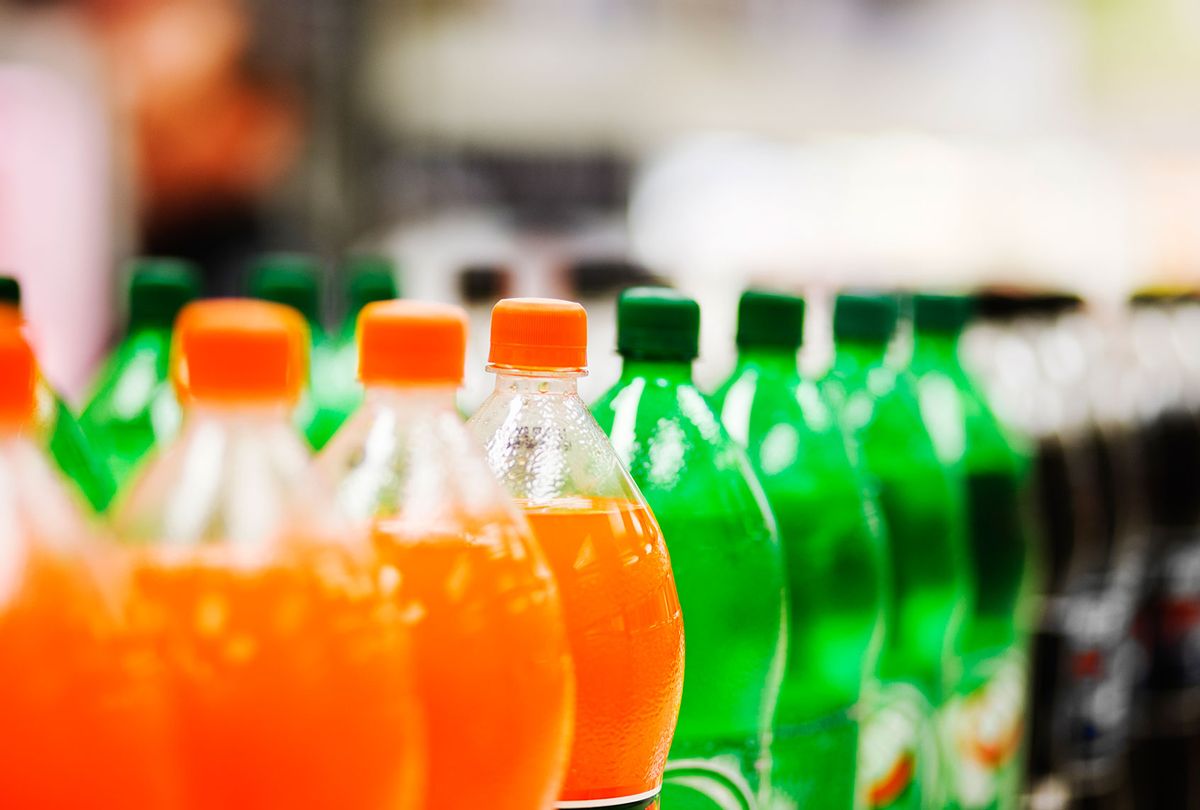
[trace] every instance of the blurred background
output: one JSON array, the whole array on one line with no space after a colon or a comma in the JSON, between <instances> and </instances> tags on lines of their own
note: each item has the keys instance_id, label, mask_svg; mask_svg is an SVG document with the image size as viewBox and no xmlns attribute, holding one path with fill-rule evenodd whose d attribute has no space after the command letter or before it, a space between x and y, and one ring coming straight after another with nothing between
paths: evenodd
<instances>
[{"instance_id":1,"label":"blurred background","mask_svg":"<svg viewBox=\"0 0 1200 810\"><path fill-rule=\"evenodd\" d=\"M239 291L248 256L265 249L309 250L325 258L336 291L339 256L356 249L384 250L398 261L408 295L485 302L506 293L572 296L603 301L651 268L699 297L706 314L703 380L728 365L734 293L750 282L821 290L849 284L955 285L1004 282L1065 288L1108 303L1149 282L1200 280L1200 50L1200 7L1188 0L210 0L0 0L0 266L22 279L49 375L70 394L78 395L116 329L123 287L118 269L131 254L176 254L201 263L210 293ZM610 335L594 353L603 378Z\"/></svg>"}]
</instances>

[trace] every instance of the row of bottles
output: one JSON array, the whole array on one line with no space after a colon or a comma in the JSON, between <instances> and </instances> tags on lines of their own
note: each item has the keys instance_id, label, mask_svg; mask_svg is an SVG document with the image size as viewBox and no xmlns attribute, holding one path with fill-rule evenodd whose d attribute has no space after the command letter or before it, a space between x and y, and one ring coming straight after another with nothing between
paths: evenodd
<instances>
[{"instance_id":1,"label":"row of bottles","mask_svg":"<svg viewBox=\"0 0 1200 810\"><path fill-rule=\"evenodd\" d=\"M1045 540L1045 575L1035 643L1030 769L1035 797L1070 793L1076 806L1104 808L1200 808L1200 791L1190 766L1200 754L1200 505L1193 488L1200 475L1200 370L1195 360L1200 338L1200 304L1193 296L1167 292L1139 294L1126 309L1091 309L1071 295L1002 290L982 298L984 320L967 347L1000 412L1035 441L1037 511Z\"/></svg>"},{"instance_id":2,"label":"row of bottles","mask_svg":"<svg viewBox=\"0 0 1200 810\"><path fill-rule=\"evenodd\" d=\"M171 258L146 258L133 263L128 292L128 313L124 337L101 369L78 419L45 380L39 380L36 424L57 465L73 481L93 510L103 512L149 450L172 439L180 429L181 413L169 366L174 322L182 307L200 296L200 277L191 263ZM397 297L396 269L387 258L355 255L346 261L348 311L340 328L330 335L321 323L320 265L305 254L268 254L255 261L247 290L256 298L287 305L304 315L309 329L311 370L293 418L312 447L320 450L359 402L362 394L356 379L356 347L354 331L358 314L367 303ZM0 305L20 308L20 285L12 277L0 277Z\"/></svg>"},{"instance_id":3,"label":"row of bottles","mask_svg":"<svg viewBox=\"0 0 1200 810\"><path fill-rule=\"evenodd\" d=\"M26 552L12 552L14 589L45 612L14 626L12 666L25 667L64 644L80 658L27 714L46 744L24 748L12 737L4 779L17 796L64 794L39 806L103 806L85 786L122 779L116 806L172 807L611 808L1011 808L1018 802L1028 648L1021 620L1031 551L1020 499L1029 459L1004 431L958 361L957 344L970 308L959 296L915 296L911 331L901 329L899 297L846 293L836 301L834 367L819 381L800 374L804 300L751 291L739 303L738 363L727 383L707 396L691 380L701 318L696 302L660 287L626 290L617 307L621 380L589 410L576 388L587 367L587 316L580 304L542 299L505 299L492 310L489 364L496 388L464 427L455 404L464 369L466 316L454 306L375 300L358 315L356 355L361 401L311 465L295 413L316 413L307 358L319 356L312 297L291 266L255 276L259 300L171 301L179 316L156 321L155 397L171 395L184 411L172 439L158 433L128 470L105 529L116 541L89 541L84 519L65 533L24 524L26 506L13 505L14 549L44 543L97 596L109 626L56 635L73 601L54 597ZM0 390L23 395L29 351L14 313L0 328L15 361L0 355ZM56 739L94 782L46 785ZM15 408L8 434L26 455L29 419ZM105 756L86 762L85 749L111 738ZM111 671L84 671L102 658Z\"/></svg>"},{"instance_id":4,"label":"row of bottles","mask_svg":"<svg viewBox=\"0 0 1200 810\"><path fill-rule=\"evenodd\" d=\"M690 643L683 701L663 796L666 807L856 807L1016 807L1020 792L1028 634L1018 616L1028 588L1031 535L1021 503L1029 462L1001 427L958 360L957 342L970 314L966 298L917 295L911 346L898 343L899 299L889 295L846 294L838 297L834 319L836 353L830 373L820 382L804 378L796 366L803 335L804 301L788 296L751 292L741 298L735 372L709 399L691 381L691 363L697 354L699 310L691 300L665 290L630 290L618 303L618 350L624 360L621 380L592 408L660 521L674 564ZM728 804L713 804L713 795L733 796Z\"/></svg>"}]
</instances>

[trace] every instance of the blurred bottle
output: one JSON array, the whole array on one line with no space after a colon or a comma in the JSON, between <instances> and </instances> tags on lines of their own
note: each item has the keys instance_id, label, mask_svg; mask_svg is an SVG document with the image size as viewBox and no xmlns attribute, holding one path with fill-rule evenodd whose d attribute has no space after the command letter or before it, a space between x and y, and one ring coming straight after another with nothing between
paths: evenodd
<instances>
[{"instance_id":1,"label":"blurred bottle","mask_svg":"<svg viewBox=\"0 0 1200 810\"><path fill-rule=\"evenodd\" d=\"M319 413L323 414L321 428L322 434L314 437L314 446L323 446L333 434L358 407L362 403L363 391L357 377L358 367L358 349L356 331L359 314L364 307L373 302L394 299L399 296L396 267L392 260L384 256L361 254L348 257L343 265L343 274L346 279L347 312L328 349L328 362L320 377L314 378L313 392Z\"/></svg>"},{"instance_id":2,"label":"blurred bottle","mask_svg":"<svg viewBox=\"0 0 1200 810\"><path fill-rule=\"evenodd\" d=\"M0 312L0 527L0 544L6 567L0 591L0 711L5 719L0 734L0 792L4 806L56 810L173 807L169 763L163 761L164 712L153 665L138 655L122 611L119 571L90 537L85 521L33 440L36 431L35 363L15 311Z\"/></svg>"},{"instance_id":3,"label":"blurred bottle","mask_svg":"<svg viewBox=\"0 0 1200 810\"><path fill-rule=\"evenodd\" d=\"M642 266L619 256L607 257L600 255L579 258L569 263L563 270L563 278L571 298L580 302L588 312L589 345L606 347L605 351L591 356L588 377L580 381L581 396L587 401L594 401L614 383L620 374L621 359L607 348L616 346L617 313L617 297L625 289L641 286L660 286L665 283Z\"/></svg>"},{"instance_id":4,"label":"blurred bottle","mask_svg":"<svg viewBox=\"0 0 1200 810\"><path fill-rule=\"evenodd\" d=\"M1130 807L1129 746L1134 716L1133 697L1143 655L1136 638L1137 605L1145 570L1145 547L1148 527L1146 470L1137 432L1138 381L1131 362L1126 324L1119 315L1110 323L1100 322L1108 317L1096 309L1084 310L1078 298L1066 297L1061 303L1051 302L1053 319L1044 323L1037 339L1044 377L1066 397L1082 399L1088 410L1077 451L1092 470L1091 502L1098 531L1073 553L1059 619L1065 633L1069 666L1068 699L1061 704L1067 733L1066 761L1077 806L1120 808Z\"/></svg>"},{"instance_id":5,"label":"blurred bottle","mask_svg":"<svg viewBox=\"0 0 1200 810\"><path fill-rule=\"evenodd\" d=\"M335 348L322 322L321 291L321 266L315 257L299 253L277 253L260 256L252 265L249 290L252 297L289 306L301 314L308 325L310 361L307 380L294 412L294 421L314 450L321 449L344 419L346 415L336 408L329 407L323 393L328 379L337 379L337 360Z\"/></svg>"},{"instance_id":6,"label":"blurred bottle","mask_svg":"<svg viewBox=\"0 0 1200 810\"><path fill-rule=\"evenodd\" d=\"M1131 302L1130 331L1142 399L1140 433L1148 480L1149 538L1146 576L1137 623L1147 661L1138 696L1140 711L1136 712L1132 763L1138 807L1152 810L1200 808L1200 782L1193 765L1200 760L1200 498L1196 497L1195 482L1200 479L1200 377L1189 366L1188 354L1194 354L1196 331L1188 331L1188 322L1198 308L1186 295L1168 291L1140 294Z\"/></svg>"},{"instance_id":7,"label":"blurred bottle","mask_svg":"<svg viewBox=\"0 0 1200 810\"><path fill-rule=\"evenodd\" d=\"M285 307L257 301L225 300L190 304L177 320L187 396L183 431L132 482L113 520L120 539L135 549L134 604L166 671L173 734L167 749L177 756L184 808L416 808L424 762L418 703L412 693L406 619L392 598L397 582L378 575L366 541L339 522L321 481L307 475L307 451L288 419L303 384L307 337L302 319Z\"/></svg>"},{"instance_id":8,"label":"blurred bottle","mask_svg":"<svg viewBox=\"0 0 1200 810\"><path fill-rule=\"evenodd\" d=\"M477 264L464 267L458 277L458 294L468 314L469 323L467 351L467 369L479 369L486 366L489 351L488 334L492 308L497 301L510 295L512 291L512 273L501 265ZM491 392L491 380L485 375L468 375L460 400L466 413L473 413Z\"/></svg>"},{"instance_id":9,"label":"blurred bottle","mask_svg":"<svg viewBox=\"0 0 1200 810\"><path fill-rule=\"evenodd\" d=\"M640 287L627 290L618 298L616 342L623 364L620 380L591 409L655 514L669 549L687 629L688 646L683 697L663 790L663 804L668 808L713 808L715 795L728 794L730 801L718 807L757 808L756 797L769 791L770 733L780 685L786 641L784 563L771 510L745 456L728 435L692 379L691 364L698 355L700 311L696 302L666 288Z\"/></svg>"},{"instance_id":10,"label":"blurred bottle","mask_svg":"<svg viewBox=\"0 0 1200 810\"><path fill-rule=\"evenodd\" d=\"M463 376L466 314L455 306L394 301L369 304L361 313L359 373L367 391L365 402L322 453L319 465L350 518L370 525L383 571L404 581L403 610L414 619L414 658L428 732L429 766L426 805L431 810L454 807L523 810L552 807L565 774L573 716L573 680L562 613L555 582L523 519L504 494L455 410L455 394Z\"/></svg>"},{"instance_id":11,"label":"blurred bottle","mask_svg":"<svg viewBox=\"0 0 1200 810\"><path fill-rule=\"evenodd\" d=\"M36 385L35 429L40 441L62 473L69 479L94 511L103 512L108 506L116 492L116 484L97 454L64 399L56 392L39 372ZM21 288L16 278L0 276L0 310L7 310L6 318L16 317L21 305Z\"/></svg>"},{"instance_id":12,"label":"blurred bottle","mask_svg":"<svg viewBox=\"0 0 1200 810\"><path fill-rule=\"evenodd\" d=\"M145 258L134 262L129 292L129 315L126 335L100 371L90 399L80 416L80 425L119 486L123 484L148 452L175 437L180 421L180 408L170 381L169 364L174 321L180 309L199 295L199 279L195 267L181 260L164 258Z\"/></svg>"},{"instance_id":13,"label":"blurred bottle","mask_svg":"<svg viewBox=\"0 0 1200 810\"><path fill-rule=\"evenodd\" d=\"M523 509L558 581L576 673L577 703L573 749L559 807L656 808L681 699L684 655L683 624L668 552L658 524L607 439L577 394L577 378L586 373L587 315L579 304L546 299L505 299L493 309L489 369L497 374L495 390L468 424L485 445L491 469Z\"/></svg>"},{"instance_id":14,"label":"blurred bottle","mask_svg":"<svg viewBox=\"0 0 1200 810\"><path fill-rule=\"evenodd\" d=\"M712 398L730 435L747 449L775 516L787 563L789 619L786 669L774 727L772 793L799 810L854 809L859 731L857 722L865 678L874 675L883 631L885 539L875 503L868 494L846 438L816 383L801 376L796 362L804 331L804 300L792 296L751 291L742 295L738 314L738 365Z\"/></svg>"},{"instance_id":15,"label":"blurred bottle","mask_svg":"<svg viewBox=\"0 0 1200 810\"><path fill-rule=\"evenodd\" d=\"M916 378L922 417L942 464L955 470L965 487L967 555L973 593L960 636L964 676L943 723L944 742L951 759L952 798L961 808L1018 808L1022 783L1019 750L1024 734L1029 632L1028 577L1032 548L1024 501L1030 460L1004 432L983 396L958 360L958 341L971 315L971 301L961 295L917 294L914 299L914 341L910 371Z\"/></svg>"},{"instance_id":16,"label":"blurred bottle","mask_svg":"<svg viewBox=\"0 0 1200 810\"><path fill-rule=\"evenodd\" d=\"M921 418L913 381L888 363L889 344L897 329L898 301L891 295L839 294L834 315L835 359L826 384L844 426L860 445L866 471L880 503L889 536L889 623L880 658L879 676L891 692L879 698L882 712L893 702L908 701L904 716L912 720L913 690L919 695L922 714L908 775L921 777L915 791L906 796L894 765L872 765L883 746L880 718L864 734L864 772L860 780L867 784L869 805L943 807L947 776L937 749L936 731L928 724L943 711L957 684L961 667L958 655L961 627L970 595L964 556L961 493L950 473L941 464Z\"/></svg>"},{"instance_id":17,"label":"blurred bottle","mask_svg":"<svg viewBox=\"0 0 1200 810\"><path fill-rule=\"evenodd\" d=\"M1036 441L1035 511L1044 554L1033 656L1028 764L1034 804L1053 806L1065 795L1070 807L1129 808L1126 758L1137 650L1133 642L1134 575L1116 575L1136 544L1138 503L1145 483L1137 476L1138 460L1130 457L1127 428L1110 417L1098 419L1097 400L1109 399L1104 410L1120 412L1128 392L1123 375L1111 376L1121 360L1119 352L1085 341L1077 313L1082 301L1066 294L1000 289L977 299L984 321L974 339L973 363L988 383L989 399L1005 422Z\"/></svg>"}]
</instances>

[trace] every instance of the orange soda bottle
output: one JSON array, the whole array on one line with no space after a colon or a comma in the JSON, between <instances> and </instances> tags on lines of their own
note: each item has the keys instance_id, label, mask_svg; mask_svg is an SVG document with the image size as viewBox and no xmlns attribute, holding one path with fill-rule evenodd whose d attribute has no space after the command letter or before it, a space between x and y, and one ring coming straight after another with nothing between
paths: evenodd
<instances>
[{"instance_id":1,"label":"orange soda bottle","mask_svg":"<svg viewBox=\"0 0 1200 810\"><path fill-rule=\"evenodd\" d=\"M558 581L576 673L577 701L574 741L567 776L557 804L560 808L656 808L681 698L684 650L683 622L667 549L656 521L601 430L577 394L577 378L586 373L586 313L579 304L545 299L507 299L496 304L492 315L489 369L497 374L495 390L468 424L484 443L492 470L522 507Z\"/></svg>"},{"instance_id":2,"label":"orange soda bottle","mask_svg":"<svg viewBox=\"0 0 1200 810\"><path fill-rule=\"evenodd\" d=\"M57 810L172 807L170 774L159 758L164 727L163 707L152 664L134 641L121 614L119 574L112 557L91 538L81 514L34 441L35 360L14 312L0 314L0 718L0 806Z\"/></svg>"},{"instance_id":3,"label":"orange soda bottle","mask_svg":"<svg viewBox=\"0 0 1200 810\"><path fill-rule=\"evenodd\" d=\"M429 760L426 805L429 810L542 810L552 807L565 772L573 715L573 681L561 607L553 577L522 516L495 481L479 447L463 426L454 403L464 368L466 314L457 306L407 301L369 303L359 317L359 376L366 390L364 403L332 440L319 459L318 468L333 483L341 505L352 518L372 527L383 579L396 580L405 613L412 617L415 668L427 726Z\"/></svg>"},{"instance_id":4,"label":"orange soda bottle","mask_svg":"<svg viewBox=\"0 0 1200 810\"><path fill-rule=\"evenodd\" d=\"M242 808L410 810L419 806L424 742L412 686L406 626L387 584L376 581L368 543L345 529L317 481L307 473L308 453L288 419L305 377L305 327L299 316L284 306L257 301L227 300L193 303L183 310L177 323L186 413L181 435L146 466L118 508L114 522L120 538L138 551L131 583L136 620L151 633L165 676L172 726L169 749L177 756L183 810L232 810Z\"/></svg>"}]
</instances>

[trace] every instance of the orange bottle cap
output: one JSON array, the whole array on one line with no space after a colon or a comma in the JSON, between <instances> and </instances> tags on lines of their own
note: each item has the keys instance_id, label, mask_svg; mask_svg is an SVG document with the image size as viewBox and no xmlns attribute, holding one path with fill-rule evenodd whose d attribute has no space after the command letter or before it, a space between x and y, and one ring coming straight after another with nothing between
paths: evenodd
<instances>
[{"instance_id":1,"label":"orange bottle cap","mask_svg":"<svg viewBox=\"0 0 1200 810\"><path fill-rule=\"evenodd\" d=\"M182 399L233 402L293 401L298 398L307 376L308 329L303 317L290 307L264 301L245 299L224 299L190 303L182 310L176 325L179 361L173 364L176 388Z\"/></svg>"},{"instance_id":2,"label":"orange bottle cap","mask_svg":"<svg viewBox=\"0 0 1200 810\"><path fill-rule=\"evenodd\" d=\"M492 310L489 364L539 370L584 369L587 364L587 318L585 309L578 303L554 299L516 298L500 300Z\"/></svg>"},{"instance_id":3,"label":"orange bottle cap","mask_svg":"<svg viewBox=\"0 0 1200 810\"><path fill-rule=\"evenodd\" d=\"M389 300L371 303L363 308L358 319L359 341L359 378L366 385L396 383L404 384L459 385L463 379L466 342L467 318L465 311L455 305L404 300Z\"/></svg>"},{"instance_id":4,"label":"orange bottle cap","mask_svg":"<svg viewBox=\"0 0 1200 810\"><path fill-rule=\"evenodd\" d=\"M12 425L25 425L32 419L35 407L36 362L31 348L23 333L23 322L17 308L5 305L0 307L0 421Z\"/></svg>"}]
</instances>

